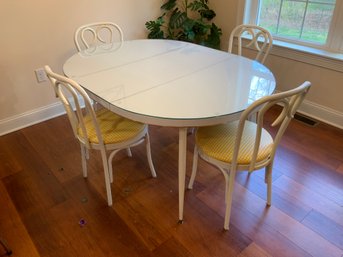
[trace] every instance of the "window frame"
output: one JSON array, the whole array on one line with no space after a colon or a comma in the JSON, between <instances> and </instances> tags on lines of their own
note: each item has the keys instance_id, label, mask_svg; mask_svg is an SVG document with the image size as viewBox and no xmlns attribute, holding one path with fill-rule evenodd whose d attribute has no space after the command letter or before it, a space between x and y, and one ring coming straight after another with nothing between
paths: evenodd
<instances>
[{"instance_id":1,"label":"window frame","mask_svg":"<svg viewBox=\"0 0 343 257\"><path fill-rule=\"evenodd\" d=\"M335 10L334 11L333 16L328 34L328 39L325 45L310 44L306 42L300 42L291 40L276 38L273 41L273 47L270 54L288 58L330 69L343 72L343 1L339 0L336 0ZM240 0L238 6L237 24L247 23L250 24L256 24L259 5L259 0Z\"/></svg>"}]
</instances>

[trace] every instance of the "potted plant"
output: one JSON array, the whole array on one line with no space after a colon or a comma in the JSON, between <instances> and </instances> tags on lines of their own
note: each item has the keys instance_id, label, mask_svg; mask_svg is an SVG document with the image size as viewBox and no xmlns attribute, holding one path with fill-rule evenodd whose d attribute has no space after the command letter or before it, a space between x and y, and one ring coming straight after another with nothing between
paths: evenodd
<instances>
[{"instance_id":1,"label":"potted plant","mask_svg":"<svg viewBox=\"0 0 343 257\"><path fill-rule=\"evenodd\" d=\"M179 40L198 44L218 49L220 48L220 38L222 34L222 30L218 27L212 21L216 14L208 5L208 0L167 0L161 7L162 15L155 20L146 22L145 25L149 31L148 38L153 39L168 39Z\"/></svg>"}]
</instances>

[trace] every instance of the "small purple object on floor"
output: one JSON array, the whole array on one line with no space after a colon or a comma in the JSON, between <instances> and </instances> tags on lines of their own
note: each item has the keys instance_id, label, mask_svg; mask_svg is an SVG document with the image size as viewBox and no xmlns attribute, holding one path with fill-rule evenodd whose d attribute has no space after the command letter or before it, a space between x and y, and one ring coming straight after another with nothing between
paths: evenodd
<instances>
[{"instance_id":1,"label":"small purple object on floor","mask_svg":"<svg viewBox=\"0 0 343 257\"><path fill-rule=\"evenodd\" d=\"M81 227L85 226L86 225L86 221L84 219L80 219L79 224Z\"/></svg>"}]
</instances>

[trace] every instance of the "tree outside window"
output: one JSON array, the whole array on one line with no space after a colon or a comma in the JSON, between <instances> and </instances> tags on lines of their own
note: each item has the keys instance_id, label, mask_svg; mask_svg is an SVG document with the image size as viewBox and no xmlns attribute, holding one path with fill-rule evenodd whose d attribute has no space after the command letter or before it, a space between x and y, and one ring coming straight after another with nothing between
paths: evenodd
<instances>
[{"instance_id":1,"label":"tree outside window","mask_svg":"<svg viewBox=\"0 0 343 257\"><path fill-rule=\"evenodd\" d=\"M326 43L335 5L335 0L315 0L311 1L301 0L262 0L260 3L260 10L258 20L258 24L263 27L268 28L274 36L306 41L322 44Z\"/></svg>"},{"instance_id":2,"label":"tree outside window","mask_svg":"<svg viewBox=\"0 0 343 257\"><path fill-rule=\"evenodd\" d=\"M343 12L343 1L329 0L245 0L245 13L244 22L256 24L266 28L270 31L275 39L282 41L289 42L301 45L309 46L330 51L343 53L343 15L339 14Z\"/></svg>"}]
</instances>

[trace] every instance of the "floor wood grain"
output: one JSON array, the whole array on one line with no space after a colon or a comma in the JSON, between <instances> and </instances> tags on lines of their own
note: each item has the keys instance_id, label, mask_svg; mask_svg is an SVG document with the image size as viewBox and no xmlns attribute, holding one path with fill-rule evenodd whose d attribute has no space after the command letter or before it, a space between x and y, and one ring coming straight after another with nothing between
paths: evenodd
<instances>
[{"instance_id":1,"label":"floor wood grain","mask_svg":"<svg viewBox=\"0 0 343 257\"><path fill-rule=\"evenodd\" d=\"M249 176L244 171L237 175L234 193L230 231L223 231L224 213L224 180L220 172L201 160L193 190L185 190L184 224L178 224L178 182L177 178L178 150L178 129L150 126L150 131L153 159L158 178L151 178L144 147L140 145L132 149L133 157L127 157L123 150L114 159L113 207L107 207L101 158L98 152L91 150L89 164L89 178L83 179L81 172L80 150L65 115L0 137L0 238L4 238L13 251L13 256L23 257L32 256L91 256L212 257L236 256L241 257L311 257L343 257L343 131L322 123L312 127L293 119L277 151L273 173L273 194L271 207L266 207L266 189L262 172L257 171ZM189 134L187 158L187 183L192 163L193 136ZM277 107L268 114L269 119L275 118ZM0 256L5 256L3 251L0 247Z\"/></svg>"}]
</instances>

